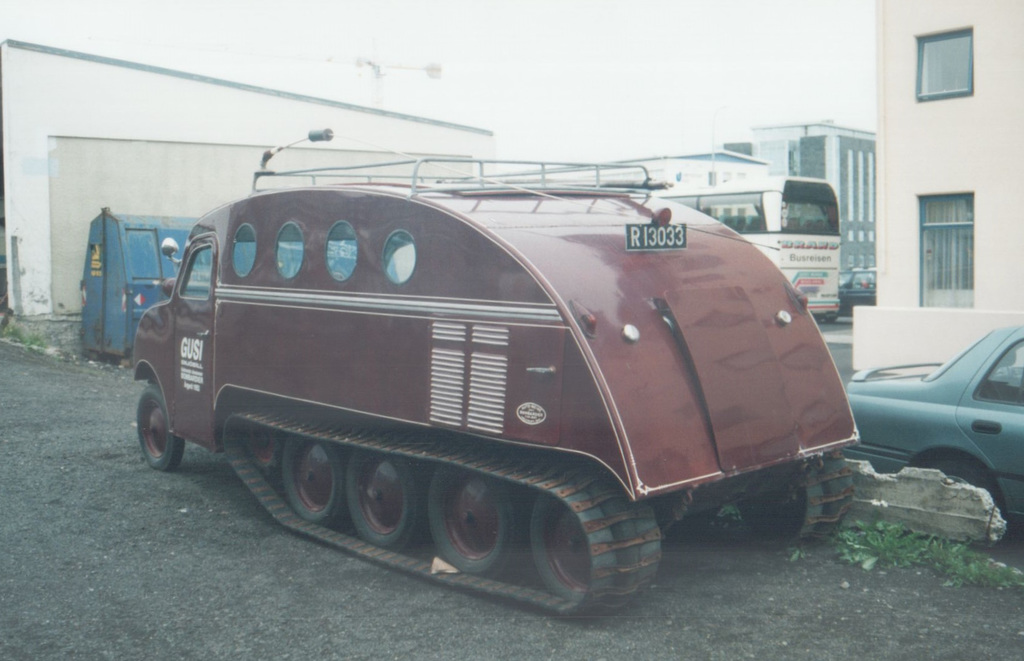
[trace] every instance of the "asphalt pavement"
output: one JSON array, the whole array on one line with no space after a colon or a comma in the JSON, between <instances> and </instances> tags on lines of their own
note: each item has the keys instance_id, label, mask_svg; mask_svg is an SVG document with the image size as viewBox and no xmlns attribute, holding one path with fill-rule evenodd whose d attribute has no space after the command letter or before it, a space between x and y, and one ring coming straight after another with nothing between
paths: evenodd
<instances>
[{"instance_id":1,"label":"asphalt pavement","mask_svg":"<svg viewBox=\"0 0 1024 661\"><path fill-rule=\"evenodd\" d=\"M499 599L469 594L399 573L341 553L284 530L259 506L222 456L189 445L179 473L154 472L141 460L134 421L140 387L123 367L61 362L0 340L0 590L0 660L43 659L204 659L796 659L1007 659L1024 657L1024 594L1019 590L945 587L941 578L924 569L866 571L841 563L829 545L803 547L797 555L789 545L765 543L734 527L681 526L669 532L655 583L621 611L577 617L557 617Z\"/></svg>"}]
</instances>

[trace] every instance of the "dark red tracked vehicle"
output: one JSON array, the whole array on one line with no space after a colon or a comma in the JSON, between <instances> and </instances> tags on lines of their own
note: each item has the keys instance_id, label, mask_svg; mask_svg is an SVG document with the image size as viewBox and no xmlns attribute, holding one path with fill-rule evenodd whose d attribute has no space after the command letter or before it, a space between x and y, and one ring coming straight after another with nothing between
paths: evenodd
<instances>
[{"instance_id":1,"label":"dark red tracked vehicle","mask_svg":"<svg viewBox=\"0 0 1024 661\"><path fill-rule=\"evenodd\" d=\"M734 502L753 525L804 536L829 531L845 510L853 492L839 449L855 442L856 432L840 378L805 302L773 265L733 231L694 210L651 197L646 170L634 168L635 183L613 183L620 167L435 160L276 174L274 181L303 185L259 192L210 212L192 229L169 300L143 317L135 344L135 378L148 382L138 406L140 444L151 466L169 471L181 461L185 440L228 455L234 468L275 518L287 526L375 561L465 588L498 594L560 612L621 605L656 574L663 530L681 517Z\"/></svg>"}]
</instances>

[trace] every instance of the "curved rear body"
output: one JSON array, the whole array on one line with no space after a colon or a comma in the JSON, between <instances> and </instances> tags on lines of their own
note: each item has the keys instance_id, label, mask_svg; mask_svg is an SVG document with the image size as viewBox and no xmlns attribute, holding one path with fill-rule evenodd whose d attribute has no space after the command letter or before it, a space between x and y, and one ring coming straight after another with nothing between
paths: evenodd
<instances>
[{"instance_id":1,"label":"curved rear body","mask_svg":"<svg viewBox=\"0 0 1024 661\"><path fill-rule=\"evenodd\" d=\"M219 426L234 409L254 406L308 406L354 424L445 430L457 436L571 454L602 464L634 499L675 492L854 443L857 436L840 378L813 319L777 267L736 233L690 208L640 196L597 192L447 191L364 185L308 188L256 194L210 213L193 230L171 301L150 310L141 322L136 345L137 374L162 384L174 433L216 450ZM670 233L685 225L686 246L659 244L659 250L626 250L629 227L649 226L661 207L671 209ZM249 270L235 268L240 228L246 224L255 234L254 258ZM398 233L412 240L414 258L395 273L388 241ZM209 287L189 289L192 269L202 269L209 257ZM342 247L351 270L344 279L331 265ZM289 223L301 237L299 264L292 275L295 234L281 233ZM337 242L336 226L348 224L352 238Z\"/></svg>"}]
</instances>

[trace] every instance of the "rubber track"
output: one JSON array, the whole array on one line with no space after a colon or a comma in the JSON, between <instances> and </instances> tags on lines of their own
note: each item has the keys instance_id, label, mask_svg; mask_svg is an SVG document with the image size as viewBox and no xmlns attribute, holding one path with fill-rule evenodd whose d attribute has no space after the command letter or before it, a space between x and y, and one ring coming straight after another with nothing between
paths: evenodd
<instances>
[{"instance_id":1,"label":"rubber track","mask_svg":"<svg viewBox=\"0 0 1024 661\"><path fill-rule=\"evenodd\" d=\"M839 450L822 457L816 465L810 465L805 480L807 492L807 508L805 522L799 534L800 538L821 538L831 533L852 504L854 492L852 473Z\"/></svg>"},{"instance_id":2,"label":"rubber track","mask_svg":"<svg viewBox=\"0 0 1024 661\"><path fill-rule=\"evenodd\" d=\"M271 484L246 450L242 435L231 433L240 423L268 428L303 438L390 453L414 459L447 464L482 473L553 496L577 513L600 507L601 503L616 496L616 486L594 469L553 465L549 456L538 459L518 459L508 452L483 451L438 435L358 431L311 425L289 418L252 412L235 414L225 423L224 448L231 466L261 504L278 522L291 530L373 562L436 582L475 592L502 597L541 608L554 613L565 614L585 609L617 606L651 580L660 557L660 544L649 543L661 539L657 526L635 526L643 532L634 537L617 540L616 547L636 547L642 550L631 563L611 568L617 575L636 574L642 578L624 590L591 591L583 600L571 601L538 589L467 574L431 573L431 562L374 546L356 537L300 519ZM653 519L646 508L631 507L628 512L585 524L591 527L611 527L625 520ZM596 494L587 500L571 502L567 498L589 490ZM609 552L610 548L594 549L593 554Z\"/></svg>"}]
</instances>

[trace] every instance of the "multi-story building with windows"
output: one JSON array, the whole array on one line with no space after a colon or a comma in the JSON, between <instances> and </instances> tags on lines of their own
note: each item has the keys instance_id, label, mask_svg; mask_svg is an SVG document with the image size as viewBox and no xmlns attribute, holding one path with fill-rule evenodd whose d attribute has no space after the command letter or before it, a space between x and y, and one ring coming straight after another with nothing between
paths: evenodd
<instances>
[{"instance_id":1,"label":"multi-story building with windows","mask_svg":"<svg viewBox=\"0 0 1024 661\"><path fill-rule=\"evenodd\" d=\"M768 162L770 175L811 177L828 180L835 189L840 208L840 227L842 238L840 260L842 269L875 267L876 210L875 205L875 134L869 131L840 127L831 122L758 127L753 129L752 155Z\"/></svg>"},{"instance_id":2,"label":"multi-story building with windows","mask_svg":"<svg viewBox=\"0 0 1024 661\"><path fill-rule=\"evenodd\" d=\"M854 324L854 366L944 360L978 336L993 327L1024 323L1024 262L1019 254L1024 243L1024 223L1020 222L1020 177L1014 165L1024 147L1024 40L1024 11L1019 0L987 0L978 4L946 0L877 0L879 113L877 173L877 231L878 307L856 309Z\"/></svg>"}]
</instances>

